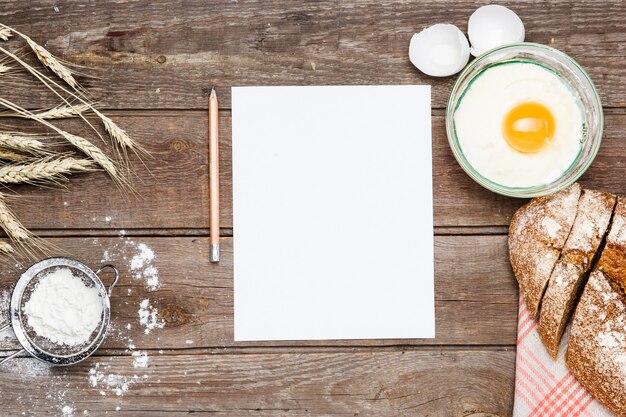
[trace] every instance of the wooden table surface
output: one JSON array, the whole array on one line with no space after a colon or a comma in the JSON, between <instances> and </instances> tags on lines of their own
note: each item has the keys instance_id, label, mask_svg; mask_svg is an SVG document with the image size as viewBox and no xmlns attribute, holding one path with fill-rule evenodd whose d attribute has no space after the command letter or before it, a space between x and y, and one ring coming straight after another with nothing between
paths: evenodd
<instances>
[{"instance_id":1,"label":"wooden table surface","mask_svg":"<svg viewBox=\"0 0 626 417\"><path fill-rule=\"evenodd\" d=\"M444 126L444 106L455 77L434 80L419 73L407 59L408 42L413 33L437 22L452 22L465 31L468 17L483 1L268 1L48 1L0 1L0 21L24 32L70 62L97 68L98 78L84 82L104 109L154 154L145 167L135 161L141 199L125 199L102 172L75 178L67 191L20 187L21 197L12 206L27 226L94 268L109 259L121 268L123 277L112 298L112 332L96 355L70 369L48 368L28 359L17 359L0 369L0 415L81 415L176 416L185 414L231 416L296 416L319 415L374 416L509 416L512 412L516 335L517 289L506 255L506 228L512 213L523 201L495 195L472 182L457 165L448 146ZM230 86L239 85L408 84L433 85L433 167L435 215L436 338L428 340L382 340L233 343L232 210L230 143ZM626 3L622 0L590 2L556 1L506 2L526 23L527 40L552 45L571 55L587 69L599 89L605 109L605 136L598 158L581 180L584 185L626 195L626 146ZM221 200L223 259L218 265L208 263L207 96L214 85L221 100ZM57 104L43 89L14 84L10 93L38 106ZM6 260L0 268L0 306L6 307L6 298L21 269ZM19 347L10 336L0 336L0 357ZM68 128L89 135L78 123L68 122ZM156 274L160 285L149 279Z\"/></svg>"}]
</instances>

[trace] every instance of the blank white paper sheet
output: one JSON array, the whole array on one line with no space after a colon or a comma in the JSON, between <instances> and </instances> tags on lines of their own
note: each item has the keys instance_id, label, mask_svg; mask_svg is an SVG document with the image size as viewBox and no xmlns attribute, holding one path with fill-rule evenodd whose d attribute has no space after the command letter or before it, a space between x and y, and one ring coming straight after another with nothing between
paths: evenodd
<instances>
[{"instance_id":1,"label":"blank white paper sheet","mask_svg":"<svg viewBox=\"0 0 626 417\"><path fill-rule=\"evenodd\" d=\"M238 87L232 88L232 134L234 238L234 331L236 341L338 339L429 338L435 337L430 96L430 86L406 86Z\"/></svg>"}]
</instances>

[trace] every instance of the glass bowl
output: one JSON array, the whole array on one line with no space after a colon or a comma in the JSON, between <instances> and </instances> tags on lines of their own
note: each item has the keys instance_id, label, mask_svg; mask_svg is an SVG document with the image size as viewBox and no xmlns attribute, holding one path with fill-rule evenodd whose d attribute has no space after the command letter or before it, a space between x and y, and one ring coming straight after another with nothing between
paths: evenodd
<instances>
[{"instance_id":1,"label":"glass bowl","mask_svg":"<svg viewBox=\"0 0 626 417\"><path fill-rule=\"evenodd\" d=\"M583 174L593 161L600 146L603 129L603 115L601 101L593 82L583 68L569 56L553 48L543 45L531 43L520 43L502 46L486 52L470 63L460 75L453 88L448 101L446 113L446 127L449 143L456 159L467 174L482 186L497 193L513 197L528 198L554 193L572 184ZM521 62L538 64L550 70L560 77L579 98L582 107L583 121L580 152L567 170L558 178L551 183L528 187L510 187L496 183L482 176L466 159L457 139L454 118L454 114L465 92L475 79L492 66L510 62Z\"/></svg>"}]
</instances>

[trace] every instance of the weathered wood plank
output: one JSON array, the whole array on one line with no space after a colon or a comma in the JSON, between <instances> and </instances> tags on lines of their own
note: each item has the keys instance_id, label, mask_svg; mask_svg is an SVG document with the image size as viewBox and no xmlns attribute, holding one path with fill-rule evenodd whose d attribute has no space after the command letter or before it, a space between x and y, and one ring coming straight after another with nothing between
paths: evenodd
<instances>
[{"instance_id":1,"label":"weathered wood plank","mask_svg":"<svg viewBox=\"0 0 626 417\"><path fill-rule=\"evenodd\" d=\"M435 80L420 73L410 64L407 54L409 39L413 33L437 22L453 23L466 31L467 19L479 4L473 0L446 2L431 0L418 3L365 0L353 2L319 1L190 1L175 3L165 0L146 2L140 1L108 2L68 0L54 8L47 1L32 1L26 9L18 2L3 2L0 20L25 32L68 61L97 68L96 72L104 78L85 81L97 99L110 108L205 108L207 95L211 86L217 86L222 106L230 106L230 86L237 85L392 84L425 83L433 84L433 104L441 109L444 105L455 78ZM538 2L515 1L506 3L525 21L528 41L551 44L570 54L584 65L598 85L605 105L615 107L625 107L624 91L626 70L623 65L626 12L621 1L597 2L544 1ZM40 97L43 90L13 86L18 96Z\"/></svg>"},{"instance_id":2,"label":"weathered wood plank","mask_svg":"<svg viewBox=\"0 0 626 417\"><path fill-rule=\"evenodd\" d=\"M142 194L140 199L126 199L102 172L77 177L69 186L69 192L29 187L14 188L29 198L16 200L13 205L18 216L29 227L37 229L59 229L208 228L208 181L206 119L204 112L183 112L179 113L143 112L136 115L116 116L116 120L153 153L154 158L145 160L148 170L135 160L134 166L142 182L136 181L137 190ZM433 119L433 151L434 221L436 226L447 227L480 226L507 226L513 213L525 201L497 195L479 186L468 177L456 162L448 146L443 115L437 111ZM626 195L626 179L617 173L626 168L626 148L622 146L626 124L626 114L620 111L609 111L606 115L605 132L602 147L593 165L581 180L584 186ZM221 214L223 227L232 228L231 124L230 111L221 114ZM69 123L69 130L90 135L84 127L74 128L76 123Z\"/></svg>"},{"instance_id":3,"label":"weathered wood plank","mask_svg":"<svg viewBox=\"0 0 626 417\"><path fill-rule=\"evenodd\" d=\"M0 387L3 410L11 410L11 415L62 415L63 407L70 407L75 415L102 415L107 412L122 416L165 416L183 412L201 415L248 416L318 416L322 415L369 416L461 416L484 413L493 416L509 416L512 410L514 363L514 350L501 350L420 349L394 352L365 351L342 353L284 353L280 350L274 354L159 355L151 353L147 368L134 368L132 356L92 358L70 369L33 369L29 359L19 359L0 370ZM90 380L89 370L130 380L127 391L118 396L107 382Z\"/></svg>"},{"instance_id":4,"label":"weathered wood plank","mask_svg":"<svg viewBox=\"0 0 626 417\"><path fill-rule=\"evenodd\" d=\"M113 330L102 347L108 349L125 349L132 345L139 349L176 349L242 346L366 346L444 344L467 345L514 345L517 316L517 287L507 259L505 236L439 236L435 240L436 339L330 341L233 343L233 295L232 238L223 240L223 259L218 265L208 262L208 241L206 237L165 238L161 237L91 238L54 238L49 240L74 257L95 268L107 259L120 268L123 278L111 297ZM164 328L154 328L146 335L146 325L140 325L139 311L142 300L148 300L145 311L158 310L158 323L163 323ZM0 267L0 290L8 297L8 290L20 274L5 261ZM142 263L140 244L144 244L154 252L154 258L137 268L132 268ZM160 287L152 290L147 280L152 271L150 267L156 268ZM8 337L0 341L0 350L17 349L17 343Z\"/></svg>"}]
</instances>

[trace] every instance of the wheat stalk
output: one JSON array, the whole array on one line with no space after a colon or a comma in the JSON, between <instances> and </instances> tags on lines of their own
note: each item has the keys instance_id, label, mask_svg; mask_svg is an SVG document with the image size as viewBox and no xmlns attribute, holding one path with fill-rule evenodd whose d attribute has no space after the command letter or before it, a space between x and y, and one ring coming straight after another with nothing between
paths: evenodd
<instances>
[{"instance_id":1,"label":"wheat stalk","mask_svg":"<svg viewBox=\"0 0 626 417\"><path fill-rule=\"evenodd\" d=\"M16 164L0 167L0 183L11 184L41 182L53 182L66 179L65 175L75 172L83 172L93 170L94 166L92 161L67 157L58 159L49 159L40 161L36 161L28 164Z\"/></svg>"},{"instance_id":2,"label":"wheat stalk","mask_svg":"<svg viewBox=\"0 0 626 417\"><path fill-rule=\"evenodd\" d=\"M33 135L17 132L0 132L0 147L36 154L42 154L45 150L45 146L43 142L34 138L42 137L37 135Z\"/></svg>"},{"instance_id":3,"label":"wheat stalk","mask_svg":"<svg viewBox=\"0 0 626 417\"><path fill-rule=\"evenodd\" d=\"M1 27L0 30L0 39L4 40L2 41L6 41L10 38L9 37L13 36L11 29L3 25L2 29Z\"/></svg>"},{"instance_id":4,"label":"wheat stalk","mask_svg":"<svg viewBox=\"0 0 626 417\"><path fill-rule=\"evenodd\" d=\"M0 252L4 253L6 255L13 255L14 253L15 252L13 247L8 243L4 241L0 241Z\"/></svg>"},{"instance_id":5,"label":"wheat stalk","mask_svg":"<svg viewBox=\"0 0 626 417\"><path fill-rule=\"evenodd\" d=\"M67 105L60 105L45 111L40 112L36 113L36 116L43 119L53 119L68 118L77 116L85 112L89 111L89 106L82 104L81 104L71 106Z\"/></svg>"},{"instance_id":6,"label":"wheat stalk","mask_svg":"<svg viewBox=\"0 0 626 417\"><path fill-rule=\"evenodd\" d=\"M63 130L52 124L48 121L39 117L33 113L5 99L0 98L0 105L1 105L23 116L36 121L44 125L53 130L63 137L74 146L90 157L108 173L115 182L121 185L127 185L126 181L116 168L112 160L99 148L86 139Z\"/></svg>"},{"instance_id":7,"label":"wheat stalk","mask_svg":"<svg viewBox=\"0 0 626 417\"><path fill-rule=\"evenodd\" d=\"M24 35L22 36L26 41L34 52L37 57L42 64L47 67L74 89L78 89L78 84L72 74L72 71L65 66L53 55L40 45L35 42L30 38Z\"/></svg>"},{"instance_id":8,"label":"wheat stalk","mask_svg":"<svg viewBox=\"0 0 626 417\"><path fill-rule=\"evenodd\" d=\"M90 157L99 165L117 182L121 184L124 182L111 159L99 148L86 139L81 137L59 129L58 132L60 134L69 142L74 146Z\"/></svg>"},{"instance_id":9,"label":"wheat stalk","mask_svg":"<svg viewBox=\"0 0 626 417\"><path fill-rule=\"evenodd\" d=\"M18 57L17 55L9 51L4 48L0 47L0 52L2 52L8 57L12 59L19 64L34 76L51 91L56 95L67 105L71 107L76 107L70 103L70 101L61 94L54 88L51 86L53 85L69 95L73 98L88 106L93 110L93 106L81 97L68 90L53 80L31 66ZM92 123L88 120L78 111L77 115L90 126L100 139L104 140L99 131L94 127ZM0 22L0 26L3 26Z\"/></svg>"},{"instance_id":10,"label":"wheat stalk","mask_svg":"<svg viewBox=\"0 0 626 417\"><path fill-rule=\"evenodd\" d=\"M0 51L20 64L29 72L37 78L49 89L60 98L68 107L75 107L69 100L53 88L52 85L69 95L72 98L87 106L91 110L100 118L113 141L115 145L120 145L128 148L132 150L137 154L150 155L147 151L141 147L131 138L127 135L125 131L118 126L109 118L94 108L94 106L88 102L81 96L77 86L72 86L78 94L71 91L56 82L40 72L26 63L14 54L0 46ZM92 124L79 112L77 113L98 135L102 140L102 137ZM6 27L6 26L0 23L0 26ZM23 38L25 35L20 34Z\"/></svg>"},{"instance_id":11,"label":"wheat stalk","mask_svg":"<svg viewBox=\"0 0 626 417\"><path fill-rule=\"evenodd\" d=\"M0 149L0 160L16 162L21 162L27 160L28 158L27 156L13 151L4 149Z\"/></svg>"},{"instance_id":12,"label":"wheat stalk","mask_svg":"<svg viewBox=\"0 0 626 417\"><path fill-rule=\"evenodd\" d=\"M95 114L99 116L103 123L106 131L108 132L113 141L116 146L120 146L122 149L127 148L131 150L136 153L149 154L143 148L139 146L137 142L130 137L125 130L119 127L113 120L96 110L94 110Z\"/></svg>"},{"instance_id":13,"label":"wheat stalk","mask_svg":"<svg viewBox=\"0 0 626 417\"><path fill-rule=\"evenodd\" d=\"M54 245L37 238L29 231L22 224L7 205L5 200L6 196L0 193L0 226L5 232L9 238L20 250L33 259L37 258L39 253L46 253L53 249L58 250ZM11 256L14 252L14 247L6 242L0 241L0 251Z\"/></svg>"},{"instance_id":14,"label":"wheat stalk","mask_svg":"<svg viewBox=\"0 0 626 417\"><path fill-rule=\"evenodd\" d=\"M0 226L5 232L11 240L18 242L23 242L32 238L32 235L21 223L6 204L4 195L0 193Z\"/></svg>"},{"instance_id":15,"label":"wheat stalk","mask_svg":"<svg viewBox=\"0 0 626 417\"><path fill-rule=\"evenodd\" d=\"M73 88L78 89L79 85L73 76L71 70L61 63L62 62L43 47L24 34L3 24L0 23L0 38L6 41L14 32L25 40L33 51L40 62Z\"/></svg>"},{"instance_id":16,"label":"wheat stalk","mask_svg":"<svg viewBox=\"0 0 626 417\"><path fill-rule=\"evenodd\" d=\"M40 118L50 120L55 119L70 118L74 117L79 116L83 113L89 111L89 107L82 104L70 106L66 105L61 105L51 108L40 111L34 114ZM0 117L25 117L18 113L12 112L0 112Z\"/></svg>"}]
</instances>

